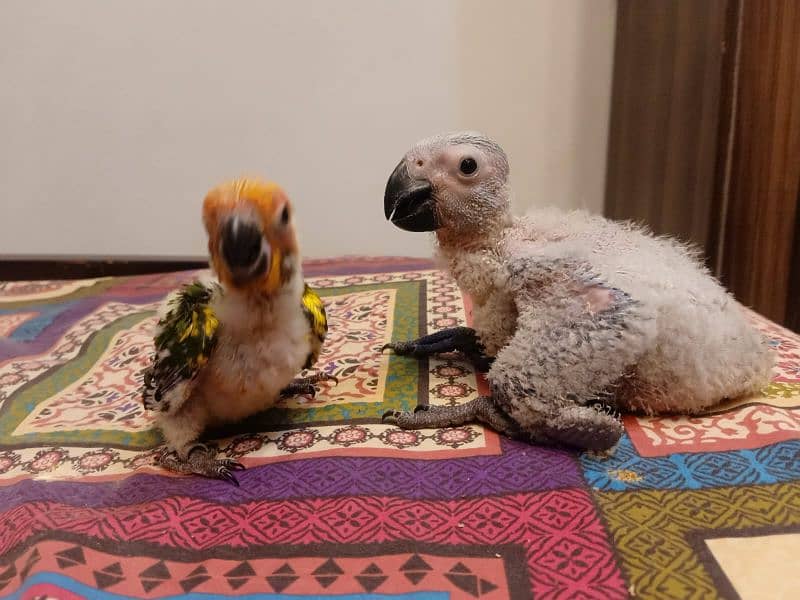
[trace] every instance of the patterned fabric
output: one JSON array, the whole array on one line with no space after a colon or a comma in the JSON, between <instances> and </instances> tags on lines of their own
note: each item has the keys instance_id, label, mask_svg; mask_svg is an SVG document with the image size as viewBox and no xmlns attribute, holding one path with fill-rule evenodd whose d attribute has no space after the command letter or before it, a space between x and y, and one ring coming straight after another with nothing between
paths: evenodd
<instances>
[{"instance_id":1,"label":"patterned fabric","mask_svg":"<svg viewBox=\"0 0 800 600\"><path fill-rule=\"evenodd\" d=\"M607 459L509 441L479 426L409 432L379 423L385 409L410 409L419 402L453 405L487 392L485 381L456 356L420 362L376 353L382 344L469 322L468 306L451 279L422 260L360 258L308 263L306 277L326 303L331 331L318 365L341 380L316 396L288 399L269 412L213 435L222 454L244 462L240 489L223 482L167 474L152 464L160 437L139 402L140 378L151 350L155 309L166 294L197 273L59 282L0 283L0 596L15 598L137 598L231 596L264 598L336 596L342 598L674 598L795 597L793 558L800 549L800 338L753 314L752 319L769 337L779 357L773 383L758 395L721 407L704 417L625 418L626 434L613 457ZM760 556L744 564L739 557L753 545Z\"/></svg>"}]
</instances>

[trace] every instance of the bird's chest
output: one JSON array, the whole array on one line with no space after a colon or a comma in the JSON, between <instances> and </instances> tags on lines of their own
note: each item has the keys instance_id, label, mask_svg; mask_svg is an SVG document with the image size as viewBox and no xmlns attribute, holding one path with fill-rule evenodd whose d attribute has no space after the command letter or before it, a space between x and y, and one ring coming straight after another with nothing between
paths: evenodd
<instances>
[{"instance_id":1,"label":"bird's chest","mask_svg":"<svg viewBox=\"0 0 800 600\"><path fill-rule=\"evenodd\" d=\"M494 250L456 254L449 257L448 267L462 292L469 297L472 306L471 323L478 334L488 353L494 355L507 343L515 328L517 315L513 299L506 290L507 270L502 257Z\"/></svg>"},{"instance_id":2,"label":"bird's chest","mask_svg":"<svg viewBox=\"0 0 800 600\"><path fill-rule=\"evenodd\" d=\"M497 289L502 287L507 277L507 271L501 257L493 250L482 250L472 252L448 253L444 256L449 271L462 291L470 297L475 304L483 304Z\"/></svg>"},{"instance_id":3,"label":"bird's chest","mask_svg":"<svg viewBox=\"0 0 800 600\"><path fill-rule=\"evenodd\" d=\"M215 351L213 387L217 388L218 406L214 412L224 416L225 420L241 418L270 407L277 399L280 393L302 368L310 351L309 330L303 314L298 311L298 315L273 323L268 331L253 330L250 335L231 336L227 339L221 339Z\"/></svg>"},{"instance_id":4,"label":"bird's chest","mask_svg":"<svg viewBox=\"0 0 800 600\"><path fill-rule=\"evenodd\" d=\"M509 341L516 329L517 317L516 305L510 296L497 290L483 298L482 302L472 304L471 323L489 356L495 356Z\"/></svg>"}]
</instances>

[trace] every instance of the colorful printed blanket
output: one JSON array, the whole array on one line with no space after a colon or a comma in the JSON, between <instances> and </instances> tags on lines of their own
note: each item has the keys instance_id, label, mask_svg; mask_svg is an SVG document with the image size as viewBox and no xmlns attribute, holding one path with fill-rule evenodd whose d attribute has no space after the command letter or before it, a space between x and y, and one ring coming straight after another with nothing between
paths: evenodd
<instances>
[{"instance_id":1,"label":"colorful printed blanket","mask_svg":"<svg viewBox=\"0 0 800 600\"><path fill-rule=\"evenodd\" d=\"M386 408L411 408L423 397L433 404L462 403L485 390L485 382L456 356L421 362L375 352L383 343L469 322L468 307L452 280L426 262L407 259L350 259L308 263L306 273L327 304L332 332L319 366L336 374L341 382L313 398L292 398L217 442L221 452L246 464L239 489L224 482L168 475L151 464L160 438L139 403L140 372L148 360L155 309L167 292L196 275L192 272L97 280L0 283L0 596L15 598L160 598L164 597L347 598L763 598L798 597L800 542L800 337L753 315L779 355L773 383L759 395L725 406L702 418L626 418L627 433L613 458L605 459L510 441L478 426L409 432L379 423Z\"/></svg>"}]
</instances>

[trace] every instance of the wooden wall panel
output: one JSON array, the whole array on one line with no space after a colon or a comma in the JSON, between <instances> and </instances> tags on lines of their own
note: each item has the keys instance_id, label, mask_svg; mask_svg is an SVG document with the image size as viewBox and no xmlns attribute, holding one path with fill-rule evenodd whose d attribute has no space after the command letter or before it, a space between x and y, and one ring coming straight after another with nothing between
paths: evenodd
<instances>
[{"instance_id":1,"label":"wooden wall panel","mask_svg":"<svg viewBox=\"0 0 800 600\"><path fill-rule=\"evenodd\" d=\"M800 180L800 0L619 0L606 193L606 214L611 217L644 221L659 233L673 234L703 246L711 268L743 303L779 322L800 330L800 216L797 209Z\"/></svg>"},{"instance_id":2,"label":"wooden wall panel","mask_svg":"<svg viewBox=\"0 0 800 600\"><path fill-rule=\"evenodd\" d=\"M716 160L725 30L727 0L619 0L618 9L606 193L606 214L613 218L642 220L659 233L670 233L702 245L707 242Z\"/></svg>"},{"instance_id":3,"label":"wooden wall panel","mask_svg":"<svg viewBox=\"0 0 800 600\"><path fill-rule=\"evenodd\" d=\"M733 137L727 207L720 258L721 277L741 301L778 322L786 322L791 311L796 309L797 297L790 298L792 257L797 256L796 245L798 189L800 182L800 2L792 0L746 0L741 3L741 28L739 56L739 72L735 89L736 107L733 117Z\"/></svg>"}]
</instances>

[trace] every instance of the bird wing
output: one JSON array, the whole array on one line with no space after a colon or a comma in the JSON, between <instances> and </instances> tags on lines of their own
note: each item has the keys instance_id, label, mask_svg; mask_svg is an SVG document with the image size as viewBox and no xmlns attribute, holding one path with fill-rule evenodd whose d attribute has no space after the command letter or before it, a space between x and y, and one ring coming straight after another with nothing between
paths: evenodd
<instances>
[{"instance_id":1,"label":"bird wing","mask_svg":"<svg viewBox=\"0 0 800 600\"><path fill-rule=\"evenodd\" d=\"M319 295L315 292L306 284L304 290L301 301L302 307L310 326L310 338L311 349L304 367L306 369L310 368L317 360L328 330L327 316L324 305Z\"/></svg>"},{"instance_id":2,"label":"bird wing","mask_svg":"<svg viewBox=\"0 0 800 600\"><path fill-rule=\"evenodd\" d=\"M168 303L167 314L159 321L155 339L155 352L151 365L145 370L142 397L145 409L164 412L176 409L175 401L182 402L188 394L167 394L181 385L193 381L210 356L216 343L219 322L210 305L215 294L221 293L221 287L214 283L208 284L196 281L181 288Z\"/></svg>"}]
</instances>

